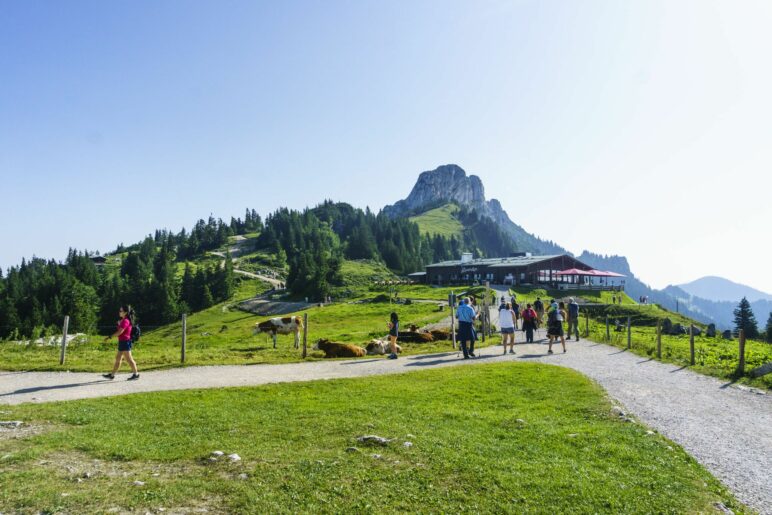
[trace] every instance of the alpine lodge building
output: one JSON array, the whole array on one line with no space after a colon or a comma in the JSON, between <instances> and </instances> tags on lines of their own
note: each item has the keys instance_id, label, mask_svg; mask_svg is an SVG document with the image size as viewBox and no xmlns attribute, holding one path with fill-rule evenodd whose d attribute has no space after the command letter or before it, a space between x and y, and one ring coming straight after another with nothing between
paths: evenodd
<instances>
[{"instance_id":1,"label":"alpine lodge building","mask_svg":"<svg viewBox=\"0 0 772 515\"><path fill-rule=\"evenodd\" d=\"M424 274L411 274L416 279L421 275L427 284L439 286L488 282L494 284L521 286L541 286L557 289L597 289L620 290L624 288L624 275L596 270L569 255L556 255L534 256L529 253L515 253L505 258L483 258L473 259L472 253L463 253L460 260L447 261L426 265Z\"/></svg>"}]
</instances>

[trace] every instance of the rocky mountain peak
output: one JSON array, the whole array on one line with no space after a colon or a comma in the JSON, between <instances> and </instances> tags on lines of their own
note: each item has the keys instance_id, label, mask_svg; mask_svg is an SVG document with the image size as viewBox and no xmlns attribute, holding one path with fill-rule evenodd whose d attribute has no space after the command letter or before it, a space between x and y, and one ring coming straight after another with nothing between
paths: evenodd
<instances>
[{"instance_id":1,"label":"rocky mountain peak","mask_svg":"<svg viewBox=\"0 0 772 515\"><path fill-rule=\"evenodd\" d=\"M463 207L476 211L479 215L487 217L497 223L502 230L512 238L518 250L532 252L538 254L558 254L567 252L563 248L551 242L542 240L527 232L511 220L497 199L486 200L482 180L477 175L469 175L457 164L447 164L430 171L422 172L408 197L382 209L383 213L392 218L413 216L453 201Z\"/></svg>"},{"instance_id":2,"label":"rocky mountain peak","mask_svg":"<svg viewBox=\"0 0 772 515\"><path fill-rule=\"evenodd\" d=\"M449 202L454 202L481 212L487 211L483 184L479 177L472 175L467 176L466 172L459 166L454 164L447 164L430 171L422 172L408 197L384 208L384 213L391 217L409 216Z\"/></svg>"}]
</instances>

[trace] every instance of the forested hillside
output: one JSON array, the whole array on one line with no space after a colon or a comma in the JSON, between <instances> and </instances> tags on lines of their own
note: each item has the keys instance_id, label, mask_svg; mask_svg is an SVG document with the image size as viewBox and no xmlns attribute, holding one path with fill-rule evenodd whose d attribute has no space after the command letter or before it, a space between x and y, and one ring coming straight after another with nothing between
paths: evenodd
<instances>
[{"instance_id":1,"label":"forested hillside","mask_svg":"<svg viewBox=\"0 0 772 515\"><path fill-rule=\"evenodd\" d=\"M477 228L473 231L465 231L462 237L421 234L418 225L406 219L394 219L342 203L327 201L316 207L299 211L279 209L264 220L253 210L247 210L244 219L232 217L229 223L211 217L199 220L190 231L184 229L177 233L160 229L140 242L126 246L122 243L106 257L106 264L97 266L92 258L96 254L72 249L63 263L34 257L0 274L0 338L34 338L58 332L64 315L71 316L70 328L78 332L92 332L113 326L119 304L141 305L141 322L147 325L164 324L178 319L180 313L200 310L230 298L237 280L231 259L212 258L208 253L215 250L226 252L233 236L249 235L255 251L269 254L277 267L285 270L289 295L319 300L343 283L341 267L344 260L371 260L383 263L395 273L402 275L420 270L428 263L458 257L462 251L470 250L480 255L497 255L510 249L508 241L487 218L481 220L475 212L463 209L459 213L461 222Z\"/></svg>"}]
</instances>

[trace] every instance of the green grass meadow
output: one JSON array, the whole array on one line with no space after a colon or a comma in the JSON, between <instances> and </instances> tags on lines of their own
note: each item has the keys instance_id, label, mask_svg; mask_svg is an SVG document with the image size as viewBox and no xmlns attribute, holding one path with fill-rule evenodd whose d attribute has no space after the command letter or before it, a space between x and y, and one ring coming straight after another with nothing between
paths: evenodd
<instances>
[{"instance_id":1,"label":"green grass meadow","mask_svg":"<svg viewBox=\"0 0 772 515\"><path fill-rule=\"evenodd\" d=\"M294 348L294 337L290 335L278 335L276 350L269 336L264 334L253 336L252 331L256 322L271 318L240 311L233 306L240 300L250 298L268 288L266 284L255 280L243 280L233 300L187 316L186 365L245 364L284 363L302 361L301 351ZM385 337L388 330L386 325L392 311L398 312L403 327L413 324L423 326L449 316L447 309L439 313L436 303L390 304L386 302L372 302L353 303L344 302L320 307L316 305L294 315L308 313L309 321L308 335L309 360L323 359L323 353L310 349L319 338L363 345L373 338ZM0 342L0 370L61 370L103 372L112 366L117 344L114 340L106 344L101 336L91 336L84 340L68 346L66 363L60 367L58 346L21 345L11 342ZM142 370L181 366L180 354L182 335L181 321L158 328L143 327L143 334L133 354ZM448 351L453 349L448 340L426 344L401 344L405 354ZM425 286L422 291L415 290L416 294L423 297L441 296ZM488 342L496 342L496 336Z\"/></svg>"},{"instance_id":2,"label":"green grass meadow","mask_svg":"<svg viewBox=\"0 0 772 515\"><path fill-rule=\"evenodd\" d=\"M456 219L455 214L459 211L459 207L454 204L448 204L425 212L419 215L409 218L410 221L417 223L422 234L438 234L449 238L453 236L459 239L462 235L464 228L460 221Z\"/></svg>"},{"instance_id":3,"label":"green grass meadow","mask_svg":"<svg viewBox=\"0 0 772 515\"><path fill-rule=\"evenodd\" d=\"M157 512L264 513L703 513L713 511L712 504L720 501L737 512L745 512L728 491L680 447L636 422L625 422L610 412L611 405L601 388L577 372L549 365L526 363L506 363L427 370L399 375L199 391L162 392L49 404L3 407L4 417L27 422L31 435L18 439L0 438L0 512L29 513ZM355 439L369 433L393 439L387 446L368 446ZM240 454L241 462L207 460L214 450Z\"/></svg>"}]
</instances>

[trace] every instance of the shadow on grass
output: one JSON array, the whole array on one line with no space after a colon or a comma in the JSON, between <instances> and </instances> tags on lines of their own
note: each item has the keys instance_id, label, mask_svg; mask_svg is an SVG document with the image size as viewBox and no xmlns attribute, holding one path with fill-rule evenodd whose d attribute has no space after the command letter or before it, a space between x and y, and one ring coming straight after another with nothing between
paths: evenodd
<instances>
[{"instance_id":1,"label":"shadow on grass","mask_svg":"<svg viewBox=\"0 0 772 515\"><path fill-rule=\"evenodd\" d=\"M236 348L229 348L228 350L232 352L243 353L257 352L258 351L269 350L269 346L256 346L258 347Z\"/></svg>"}]
</instances>

